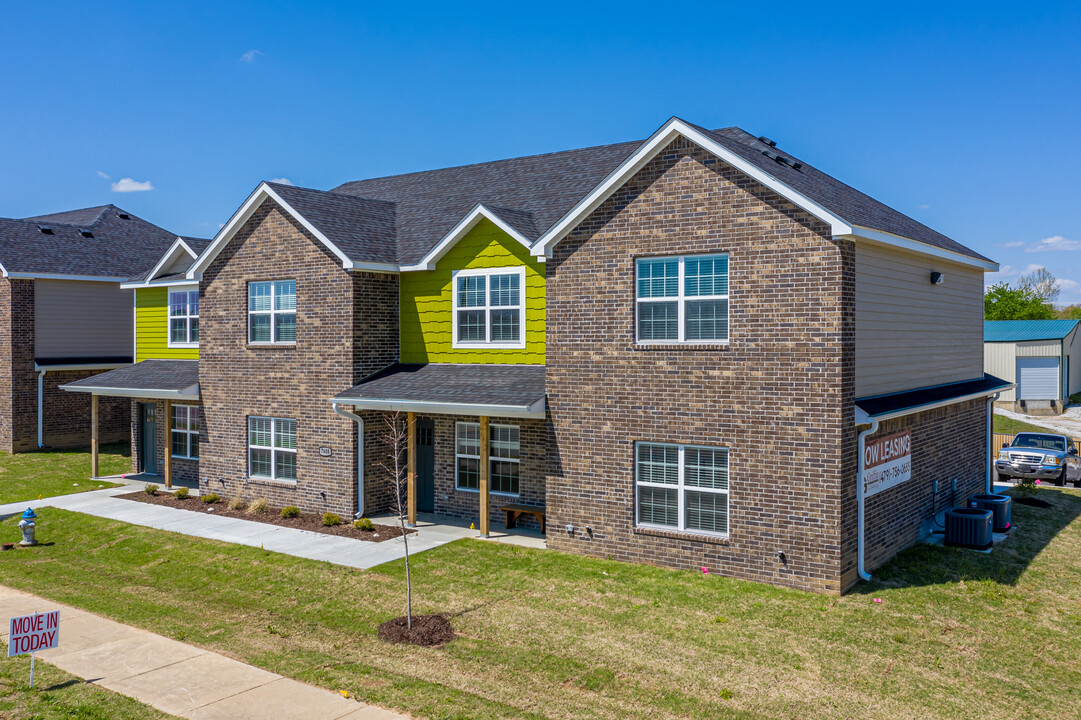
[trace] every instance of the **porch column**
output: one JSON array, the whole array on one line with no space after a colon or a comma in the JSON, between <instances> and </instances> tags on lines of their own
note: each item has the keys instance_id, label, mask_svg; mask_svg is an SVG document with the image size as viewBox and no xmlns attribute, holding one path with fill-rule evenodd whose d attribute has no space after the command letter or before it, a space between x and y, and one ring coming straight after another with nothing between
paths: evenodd
<instances>
[{"instance_id":1,"label":"porch column","mask_svg":"<svg viewBox=\"0 0 1081 720\"><path fill-rule=\"evenodd\" d=\"M408 523L414 527L417 521L416 480L417 471L416 452L417 447L416 436L416 412L407 412L407 501Z\"/></svg>"},{"instance_id":2,"label":"porch column","mask_svg":"<svg viewBox=\"0 0 1081 720\"><path fill-rule=\"evenodd\" d=\"M99 398L97 394L91 394L91 417L92 423L91 446L91 477L96 479L99 475Z\"/></svg>"},{"instance_id":3,"label":"porch column","mask_svg":"<svg viewBox=\"0 0 1081 720\"><path fill-rule=\"evenodd\" d=\"M164 479L166 488L172 487L171 419L172 402L168 399L164 401L165 428L164 451ZM158 426L161 427L161 422Z\"/></svg>"},{"instance_id":4,"label":"porch column","mask_svg":"<svg viewBox=\"0 0 1081 720\"><path fill-rule=\"evenodd\" d=\"M489 418L485 416L480 416L480 461L479 492L480 514L480 535L485 538L489 537L489 517L490 513L489 502Z\"/></svg>"}]
</instances>

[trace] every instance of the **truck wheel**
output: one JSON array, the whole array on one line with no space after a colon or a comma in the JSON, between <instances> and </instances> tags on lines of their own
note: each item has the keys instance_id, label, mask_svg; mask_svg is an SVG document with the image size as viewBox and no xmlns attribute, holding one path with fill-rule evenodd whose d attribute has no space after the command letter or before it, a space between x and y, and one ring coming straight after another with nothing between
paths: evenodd
<instances>
[{"instance_id":1,"label":"truck wheel","mask_svg":"<svg viewBox=\"0 0 1081 720\"><path fill-rule=\"evenodd\" d=\"M1064 468L1059 475L1055 480L1055 485L1058 487L1064 487L1066 484L1066 469Z\"/></svg>"}]
</instances>

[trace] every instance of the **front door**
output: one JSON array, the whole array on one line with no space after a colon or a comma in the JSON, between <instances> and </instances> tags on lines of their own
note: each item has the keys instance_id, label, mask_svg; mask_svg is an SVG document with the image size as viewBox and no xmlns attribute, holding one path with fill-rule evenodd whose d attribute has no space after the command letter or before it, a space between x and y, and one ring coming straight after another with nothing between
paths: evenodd
<instances>
[{"instance_id":1,"label":"front door","mask_svg":"<svg viewBox=\"0 0 1081 720\"><path fill-rule=\"evenodd\" d=\"M421 419L416 421L417 467L417 511L422 512L434 512L434 421L429 419Z\"/></svg>"},{"instance_id":2,"label":"front door","mask_svg":"<svg viewBox=\"0 0 1081 720\"><path fill-rule=\"evenodd\" d=\"M139 440L139 472L157 475L156 452L157 427L156 414L156 403L141 403L141 428Z\"/></svg>"}]
</instances>

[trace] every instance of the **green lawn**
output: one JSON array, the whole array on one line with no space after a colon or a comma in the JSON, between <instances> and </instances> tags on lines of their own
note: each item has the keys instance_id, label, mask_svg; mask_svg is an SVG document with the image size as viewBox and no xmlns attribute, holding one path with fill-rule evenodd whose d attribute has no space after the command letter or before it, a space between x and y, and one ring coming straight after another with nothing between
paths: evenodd
<instances>
[{"instance_id":1,"label":"green lawn","mask_svg":"<svg viewBox=\"0 0 1081 720\"><path fill-rule=\"evenodd\" d=\"M13 455L0 453L0 504L93 490L102 487L116 487L111 483L90 480L90 454L87 448L67 450L23 453ZM129 472L131 467L130 446L127 442L102 446L99 455L99 474L103 476Z\"/></svg>"},{"instance_id":2,"label":"green lawn","mask_svg":"<svg viewBox=\"0 0 1081 720\"><path fill-rule=\"evenodd\" d=\"M459 541L414 557L414 610L449 612L460 637L441 649L393 646L378 640L376 626L403 611L404 565L399 561L366 572L55 510L42 513L38 535L48 546L0 553L0 581L334 690L347 690L366 701L431 718L963 718L1078 717L1081 711L1081 491L1042 490L1052 509L1014 506L1015 534L990 555L925 545L908 551L846 597L833 598L692 572L675 571L472 540ZM17 540L14 518L0 524L0 540Z\"/></svg>"},{"instance_id":3,"label":"green lawn","mask_svg":"<svg viewBox=\"0 0 1081 720\"><path fill-rule=\"evenodd\" d=\"M997 414L993 415L993 432L998 433L1014 435L1021 432L1029 432L1062 434L1061 432Z\"/></svg>"},{"instance_id":4,"label":"green lawn","mask_svg":"<svg viewBox=\"0 0 1081 720\"><path fill-rule=\"evenodd\" d=\"M0 718L26 720L167 720L176 716L168 715L138 701L87 683L40 660L36 663L34 689L29 689L30 660L28 656L7 658L7 645L0 643Z\"/></svg>"}]
</instances>

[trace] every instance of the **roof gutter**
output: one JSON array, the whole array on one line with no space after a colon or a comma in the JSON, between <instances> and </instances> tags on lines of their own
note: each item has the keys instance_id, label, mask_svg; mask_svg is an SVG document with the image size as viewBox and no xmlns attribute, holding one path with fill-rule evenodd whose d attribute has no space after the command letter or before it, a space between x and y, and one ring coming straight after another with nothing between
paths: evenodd
<instances>
[{"instance_id":1,"label":"roof gutter","mask_svg":"<svg viewBox=\"0 0 1081 720\"><path fill-rule=\"evenodd\" d=\"M364 484L365 480L364 467L364 434L365 428L363 418L358 415L341 408L338 402L332 400L332 408L335 413L356 423L358 430L357 460L358 466L357 489L357 510L355 514L356 519L363 517L365 511Z\"/></svg>"},{"instance_id":2,"label":"roof gutter","mask_svg":"<svg viewBox=\"0 0 1081 720\"><path fill-rule=\"evenodd\" d=\"M880 423L878 419L871 420L870 427L860 432L858 436L858 454L857 499L857 573L862 580L868 581L873 578L865 569L865 497L866 489L864 480L865 466L865 442L867 437L877 431Z\"/></svg>"},{"instance_id":3,"label":"roof gutter","mask_svg":"<svg viewBox=\"0 0 1081 720\"><path fill-rule=\"evenodd\" d=\"M197 382L196 384L180 390L171 390L136 388L122 388L100 387L64 385L59 388L72 392L78 392L109 397L126 397L156 399L187 400L199 400L200 396Z\"/></svg>"},{"instance_id":4,"label":"roof gutter","mask_svg":"<svg viewBox=\"0 0 1081 720\"><path fill-rule=\"evenodd\" d=\"M397 399L378 399L337 396L329 401L334 405L351 405L356 408L386 412L416 412L436 414L471 415L533 419L543 419L545 415L545 401L544 397L529 405L502 405L471 403L454 403Z\"/></svg>"},{"instance_id":5,"label":"roof gutter","mask_svg":"<svg viewBox=\"0 0 1081 720\"><path fill-rule=\"evenodd\" d=\"M66 364L48 365L42 366L35 362L34 369L37 374L37 442L39 450L44 447L43 415L44 411L44 376L49 372L87 370L109 370L122 367L126 364Z\"/></svg>"},{"instance_id":6,"label":"roof gutter","mask_svg":"<svg viewBox=\"0 0 1081 720\"><path fill-rule=\"evenodd\" d=\"M882 421L930 410L984 397L993 394L997 395L1016 386L1015 382L990 390L986 390L944 400L923 404L881 414L872 415L856 406L854 413L855 424L860 425L875 421Z\"/></svg>"}]
</instances>

